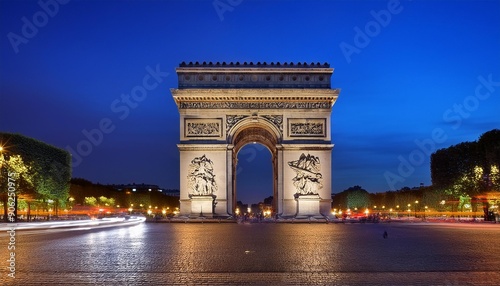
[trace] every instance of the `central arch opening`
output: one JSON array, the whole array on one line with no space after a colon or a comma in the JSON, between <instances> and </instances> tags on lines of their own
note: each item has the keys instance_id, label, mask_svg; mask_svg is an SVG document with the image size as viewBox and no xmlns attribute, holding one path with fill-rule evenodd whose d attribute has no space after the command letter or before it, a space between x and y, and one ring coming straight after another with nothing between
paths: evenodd
<instances>
[{"instance_id":1,"label":"central arch opening","mask_svg":"<svg viewBox=\"0 0 500 286\"><path fill-rule=\"evenodd\" d=\"M252 142L245 145L240 149L237 155L236 176L236 194L237 206L242 214L249 211L255 214L259 214L267 216L271 214L266 211L272 211L273 197L273 175L272 154L266 146L256 142Z\"/></svg>"},{"instance_id":2,"label":"central arch opening","mask_svg":"<svg viewBox=\"0 0 500 286\"><path fill-rule=\"evenodd\" d=\"M264 204L264 199L273 196L273 201L267 206L262 205L269 216L277 210L277 157L277 136L265 126L258 124L252 124L241 128L235 134L233 138L233 178L232 211L236 214L246 213L249 209L243 210L239 209L237 204L238 200L245 204L249 204L263 202ZM266 191L267 188L272 191ZM241 191L241 195L237 194Z\"/></svg>"}]
</instances>

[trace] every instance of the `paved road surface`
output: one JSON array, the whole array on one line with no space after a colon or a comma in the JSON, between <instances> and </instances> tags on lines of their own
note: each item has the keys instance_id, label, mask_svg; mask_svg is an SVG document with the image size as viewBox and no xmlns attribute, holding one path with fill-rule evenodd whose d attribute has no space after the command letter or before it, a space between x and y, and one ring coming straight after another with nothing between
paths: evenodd
<instances>
[{"instance_id":1,"label":"paved road surface","mask_svg":"<svg viewBox=\"0 0 500 286\"><path fill-rule=\"evenodd\" d=\"M136 226L101 230L63 231L46 233L42 231L18 231L15 235L15 279L8 276L9 252L8 248L9 234L0 235L1 261L0 284L15 285L233 285L497 285L500 281L500 225L468 224L222 224L159 224L149 223ZM384 229L388 232L388 239L383 238Z\"/></svg>"}]
</instances>

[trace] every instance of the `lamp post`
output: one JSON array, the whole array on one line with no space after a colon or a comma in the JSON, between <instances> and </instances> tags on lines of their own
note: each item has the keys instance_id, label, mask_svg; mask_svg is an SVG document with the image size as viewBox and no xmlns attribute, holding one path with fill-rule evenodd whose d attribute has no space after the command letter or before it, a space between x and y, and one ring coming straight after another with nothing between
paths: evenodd
<instances>
[{"instance_id":1,"label":"lamp post","mask_svg":"<svg viewBox=\"0 0 500 286\"><path fill-rule=\"evenodd\" d=\"M70 203L69 210L72 210L73 207L73 203L75 199L72 197L70 197L69 200Z\"/></svg>"},{"instance_id":2,"label":"lamp post","mask_svg":"<svg viewBox=\"0 0 500 286\"><path fill-rule=\"evenodd\" d=\"M415 204L414 215L416 219L416 214L417 206L419 202L417 199L415 202Z\"/></svg>"}]
</instances>

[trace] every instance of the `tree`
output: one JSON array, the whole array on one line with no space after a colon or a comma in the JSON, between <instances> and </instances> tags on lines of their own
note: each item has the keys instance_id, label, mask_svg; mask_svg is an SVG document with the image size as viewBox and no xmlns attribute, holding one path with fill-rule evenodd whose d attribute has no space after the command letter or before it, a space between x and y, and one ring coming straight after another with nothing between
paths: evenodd
<instances>
[{"instance_id":1,"label":"tree","mask_svg":"<svg viewBox=\"0 0 500 286\"><path fill-rule=\"evenodd\" d=\"M71 160L70 155L67 151L55 147L34 139L18 134L4 133L0 133L0 145L2 148L3 165L7 165L6 160L10 161L10 157L16 158L20 165L21 159L26 168L20 175L21 179L17 190L18 194L27 194L33 199L54 200L57 214L57 206L60 204L64 205L67 200L69 191L69 183L71 176ZM7 178L3 173L0 185L4 185ZM0 192L3 198L6 194L6 188L2 188ZM9 159L5 158L7 155ZM6 218L6 212L4 217Z\"/></svg>"},{"instance_id":2,"label":"tree","mask_svg":"<svg viewBox=\"0 0 500 286\"><path fill-rule=\"evenodd\" d=\"M500 175L499 171L500 167L500 129L494 129L481 135L478 141L479 149L483 157L483 162L482 166L484 171L483 178L485 182L485 187L488 191L491 190L500 190Z\"/></svg>"},{"instance_id":3,"label":"tree","mask_svg":"<svg viewBox=\"0 0 500 286\"><path fill-rule=\"evenodd\" d=\"M9 191L10 190L17 194L15 198L19 197L19 193L27 193L28 191L33 189L33 178L31 166L25 163L20 155L16 155L10 156L1 151L0 156L0 186L1 190L0 192L4 210L4 220L7 220ZM14 214L17 214L18 204L16 198L14 201Z\"/></svg>"},{"instance_id":4,"label":"tree","mask_svg":"<svg viewBox=\"0 0 500 286\"><path fill-rule=\"evenodd\" d=\"M368 207L370 203L369 197L369 193L360 186L356 185L347 189L340 193L333 196L333 206L339 206L339 208L343 208L344 206L347 208L359 208Z\"/></svg>"},{"instance_id":5,"label":"tree","mask_svg":"<svg viewBox=\"0 0 500 286\"><path fill-rule=\"evenodd\" d=\"M431 157L431 177L433 185L437 188L443 190L450 196L455 199L462 197L472 197L491 189L498 189L500 186L498 171L500 164L500 130L494 129L481 135L477 141L471 142L465 142L436 151Z\"/></svg>"},{"instance_id":6,"label":"tree","mask_svg":"<svg viewBox=\"0 0 500 286\"><path fill-rule=\"evenodd\" d=\"M97 199L94 197L85 197L84 200L84 204L90 206L96 206L97 204Z\"/></svg>"}]
</instances>

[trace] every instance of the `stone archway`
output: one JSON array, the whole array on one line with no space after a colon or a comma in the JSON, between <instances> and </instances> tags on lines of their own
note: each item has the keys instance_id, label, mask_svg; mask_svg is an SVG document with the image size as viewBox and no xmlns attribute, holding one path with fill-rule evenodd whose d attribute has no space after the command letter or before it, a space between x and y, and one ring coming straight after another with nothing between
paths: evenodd
<instances>
[{"instance_id":1,"label":"stone archway","mask_svg":"<svg viewBox=\"0 0 500 286\"><path fill-rule=\"evenodd\" d=\"M232 199L232 210L234 214L236 206L237 182L236 172L237 164L237 157L240 150L246 145L250 143L259 143L266 147L270 151L272 159L273 181L273 211L278 210L278 168L277 161L278 163L278 143L280 140L279 135L269 131L263 124L253 123L243 127L232 136L228 137L232 146L232 175L233 173L232 182L233 186Z\"/></svg>"},{"instance_id":2,"label":"stone archway","mask_svg":"<svg viewBox=\"0 0 500 286\"><path fill-rule=\"evenodd\" d=\"M270 64L182 63L177 70L179 87L171 90L180 114L180 142L178 146L180 153L180 215L194 217L201 216L233 216L236 205L236 177L237 153L248 143L257 142L265 146L272 153L274 211L281 217L323 216L330 214L331 194L331 151L330 116L332 107L338 97L339 89L330 89L330 79L333 71L328 64Z\"/></svg>"}]
</instances>

